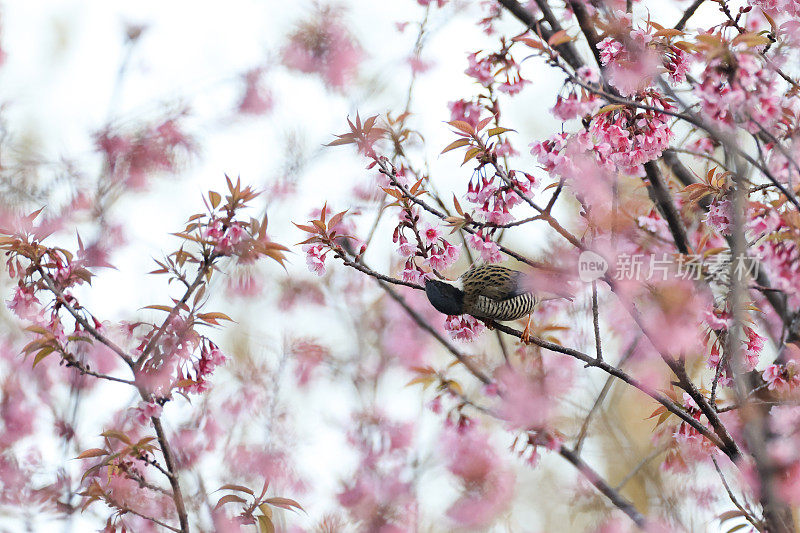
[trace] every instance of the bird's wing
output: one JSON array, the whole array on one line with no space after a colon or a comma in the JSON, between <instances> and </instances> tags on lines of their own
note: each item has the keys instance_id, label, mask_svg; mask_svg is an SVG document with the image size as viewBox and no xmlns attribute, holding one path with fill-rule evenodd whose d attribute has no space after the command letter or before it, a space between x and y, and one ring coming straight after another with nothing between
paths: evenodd
<instances>
[{"instance_id":1,"label":"bird's wing","mask_svg":"<svg viewBox=\"0 0 800 533\"><path fill-rule=\"evenodd\" d=\"M528 292L523 283L524 273L496 265L478 265L471 268L461 276L465 293L477 296L482 296L499 301L512 298Z\"/></svg>"}]
</instances>

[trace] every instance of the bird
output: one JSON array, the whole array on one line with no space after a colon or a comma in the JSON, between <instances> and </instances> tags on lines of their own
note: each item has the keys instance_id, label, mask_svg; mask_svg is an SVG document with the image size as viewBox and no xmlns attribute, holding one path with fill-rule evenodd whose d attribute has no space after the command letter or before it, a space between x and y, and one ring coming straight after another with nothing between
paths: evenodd
<instances>
[{"instance_id":1,"label":"bird","mask_svg":"<svg viewBox=\"0 0 800 533\"><path fill-rule=\"evenodd\" d=\"M425 292L430 303L437 311L449 315L458 315L467 314L479 319L495 321L513 321L528 315L527 324L520 338L527 343L530 339L531 314L540 299L525 283L526 274L506 267L490 264L478 264L472 266L454 282L432 278L425 281Z\"/></svg>"}]
</instances>

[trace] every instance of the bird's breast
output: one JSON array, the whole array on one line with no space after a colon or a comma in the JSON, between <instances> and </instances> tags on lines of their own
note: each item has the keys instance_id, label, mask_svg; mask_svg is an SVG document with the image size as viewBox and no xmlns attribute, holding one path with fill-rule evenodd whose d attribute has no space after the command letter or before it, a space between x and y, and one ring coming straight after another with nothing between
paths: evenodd
<instances>
[{"instance_id":1,"label":"bird's breast","mask_svg":"<svg viewBox=\"0 0 800 533\"><path fill-rule=\"evenodd\" d=\"M484 296L480 296L465 303L465 309L467 313L478 318L488 319L498 321L505 321L516 320L532 312L538 301L533 293L523 293L523 294L503 300L495 300Z\"/></svg>"}]
</instances>

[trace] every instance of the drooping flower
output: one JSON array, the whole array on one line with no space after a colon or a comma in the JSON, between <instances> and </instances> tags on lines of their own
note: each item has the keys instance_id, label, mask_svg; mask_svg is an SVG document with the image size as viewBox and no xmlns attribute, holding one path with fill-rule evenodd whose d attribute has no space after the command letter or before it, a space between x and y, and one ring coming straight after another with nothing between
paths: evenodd
<instances>
[{"instance_id":1,"label":"drooping flower","mask_svg":"<svg viewBox=\"0 0 800 533\"><path fill-rule=\"evenodd\" d=\"M327 252L325 252L325 247L321 244L308 244L303 246L303 250L306 254L306 260L309 270L319 276L323 276L326 272L325 263L325 259Z\"/></svg>"},{"instance_id":2,"label":"drooping flower","mask_svg":"<svg viewBox=\"0 0 800 533\"><path fill-rule=\"evenodd\" d=\"M472 341L480 335L485 328L482 322L469 315L462 315L456 316L452 315L448 315L445 321L445 328L450 334L452 338L468 342Z\"/></svg>"}]
</instances>

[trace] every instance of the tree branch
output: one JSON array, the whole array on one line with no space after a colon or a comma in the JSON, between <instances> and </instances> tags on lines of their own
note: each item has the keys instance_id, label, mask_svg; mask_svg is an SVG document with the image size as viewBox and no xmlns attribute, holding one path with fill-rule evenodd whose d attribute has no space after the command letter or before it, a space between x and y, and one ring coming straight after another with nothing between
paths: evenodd
<instances>
[{"instance_id":1,"label":"tree branch","mask_svg":"<svg viewBox=\"0 0 800 533\"><path fill-rule=\"evenodd\" d=\"M183 533L189 533L189 527L188 518L175 464L174 457L164 431L159 417L151 417L151 421L157 436L161 451L164 457L167 471L171 474L167 476L172 489L172 495L180 525L180 530L174 530Z\"/></svg>"},{"instance_id":2,"label":"tree branch","mask_svg":"<svg viewBox=\"0 0 800 533\"><path fill-rule=\"evenodd\" d=\"M559 447L559 454L576 467L587 480L604 495L619 509L631 518L639 528L644 529L647 527L647 520L633 505L630 501L623 497L618 491L614 489L604 480L576 454L564 446Z\"/></svg>"}]
</instances>

